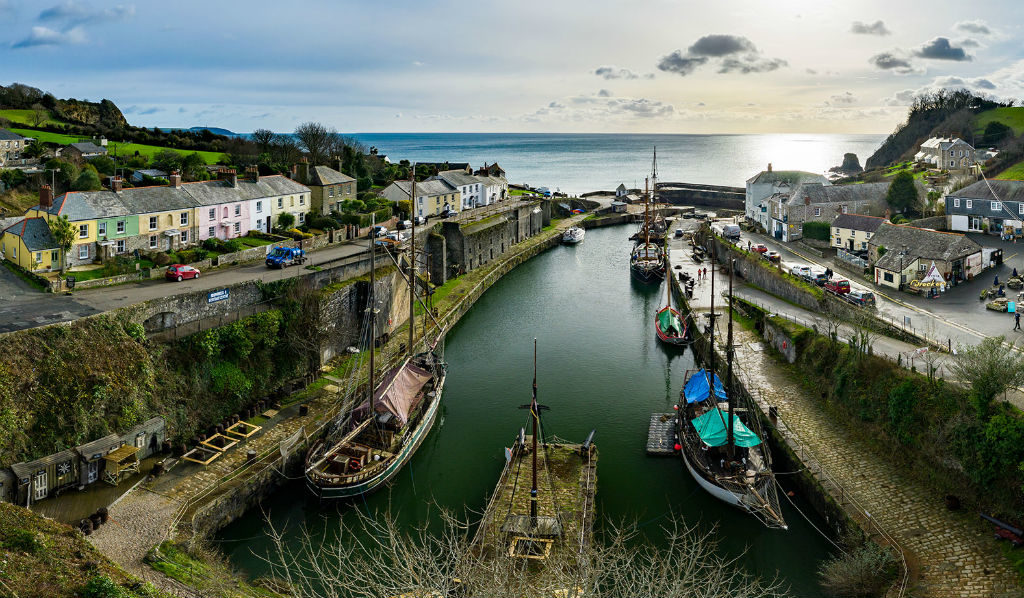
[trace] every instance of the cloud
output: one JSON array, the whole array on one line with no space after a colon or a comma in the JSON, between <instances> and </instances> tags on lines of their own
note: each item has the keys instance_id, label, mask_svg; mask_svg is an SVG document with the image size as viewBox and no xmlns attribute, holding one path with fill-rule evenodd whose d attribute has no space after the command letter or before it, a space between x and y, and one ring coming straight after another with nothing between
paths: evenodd
<instances>
[{"instance_id":1,"label":"cloud","mask_svg":"<svg viewBox=\"0 0 1024 598\"><path fill-rule=\"evenodd\" d=\"M978 19L977 20L957 22L954 26L955 30L981 35L991 35L992 31L985 21Z\"/></svg>"},{"instance_id":2,"label":"cloud","mask_svg":"<svg viewBox=\"0 0 1024 598\"><path fill-rule=\"evenodd\" d=\"M125 20L135 16L135 5L119 5L104 9L96 9L72 0L68 0L63 3L44 10L39 15L39 21L61 21L78 24L99 20Z\"/></svg>"},{"instance_id":3,"label":"cloud","mask_svg":"<svg viewBox=\"0 0 1024 598\"><path fill-rule=\"evenodd\" d=\"M757 53L756 47L747 37L724 34L710 34L702 37L688 48L688 54L692 56L721 57L743 52L750 53Z\"/></svg>"},{"instance_id":4,"label":"cloud","mask_svg":"<svg viewBox=\"0 0 1024 598\"><path fill-rule=\"evenodd\" d=\"M972 38L965 38L954 43L965 48L968 47L976 48L981 46L980 42Z\"/></svg>"},{"instance_id":5,"label":"cloud","mask_svg":"<svg viewBox=\"0 0 1024 598\"><path fill-rule=\"evenodd\" d=\"M26 48L40 46L54 46L85 43L87 39L83 30L79 27L75 27L66 31L60 32L50 28L42 26L34 26L27 37L11 45L12 48Z\"/></svg>"},{"instance_id":6,"label":"cloud","mask_svg":"<svg viewBox=\"0 0 1024 598\"><path fill-rule=\"evenodd\" d=\"M615 67L616 66L601 66L593 71L593 74L601 77L607 80L622 79L637 79L641 77L641 75L628 69ZM645 78L652 78L653 74L649 76L645 76Z\"/></svg>"},{"instance_id":7,"label":"cloud","mask_svg":"<svg viewBox=\"0 0 1024 598\"><path fill-rule=\"evenodd\" d=\"M817 73L818 72L814 69L810 68L806 68L805 71L807 74L816 75Z\"/></svg>"},{"instance_id":8,"label":"cloud","mask_svg":"<svg viewBox=\"0 0 1024 598\"><path fill-rule=\"evenodd\" d=\"M826 106L845 105L853 104L857 102L857 98L850 92L848 91L844 93L830 96L829 100L825 104Z\"/></svg>"},{"instance_id":9,"label":"cloud","mask_svg":"<svg viewBox=\"0 0 1024 598\"><path fill-rule=\"evenodd\" d=\"M966 61L970 61L974 58L967 54L963 48L953 46L948 38L942 37L936 37L913 52L918 57L935 60Z\"/></svg>"},{"instance_id":10,"label":"cloud","mask_svg":"<svg viewBox=\"0 0 1024 598\"><path fill-rule=\"evenodd\" d=\"M701 37L684 52L678 49L660 59L656 67L661 71L674 73L684 77L691 74L698 68L712 61L718 61L718 74L734 73L747 74L773 71L789 64L781 58L763 58L755 45L747 37L725 34L712 34Z\"/></svg>"},{"instance_id":11,"label":"cloud","mask_svg":"<svg viewBox=\"0 0 1024 598\"><path fill-rule=\"evenodd\" d=\"M688 57L683 54L681 50L676 50L670 54L662 57L657 64L658 69L665 72L675 73L684 76L691 74L696 68L706 63L708 58L699 56L697 57Z\"/></svg>"},{"instance_id":12,"label":"cloud","mask_svg":"<svg viewBox=\"0 0 1024 598\"><path fill-rule=\"evenodd\" d=\"M874 55L869 59L869 63L873 64L876 68L883 70L890 70L900 74L906 74L920 72L918 68L906 58L900 55L899 51L895 50L894 51L884 52Z\"/></svg>"},{"instance_id":13,"label":"cloud","mask_svg":"<svg viewBox=\"0 0 1024 598\"><path fill-rule=\"evenodd\" d=\"M612 92L606 89L600 89L596 94L600 97L612 97Z\"/></svg>"},{"instance_id":14,"label":"cloud","mask_svg":"<svg viewBox=\"0 0 1024 598\"><path fill-rule=\"evenodd\" d=\"M890 35L891 31L887 29L882 19L870 24L859 21L854 21L851 26L851 32L855 34L873 35L882 36Z\"/></svg>"},{"instance_id":15,"label":"cloud","mask_svg":"<svg viewBox=\"0 0 1024 598\"><path fill-rule=\"evenodd\" d=\"M914 90L907 89L898 92L882 101L887 105L892 106L908 106L913 103L914 98L918 93Z\"/></svg>"},{"instance_id":16,"label":"cloud","mask_svg":"<svg viewBox=\"0 0 1024 598\"><path fill-rule=\"evenodd\" d=\"M668 117L674 113L674 107L669 104L665 104L660 101L645 99L647 98L616 98L608 101L608 108L613 113L625 114L641 118Z\"/></svg>"},{"instance_id":17,"label":"cloud","mask_svg":"<svg viewBox=\"0 0 1024 598\"><path fill-rule=\"evenodd\" d=\"M425 63L417 60L418 61L413 61L411 64L416 67L421 67L425 65Z\"/></svg>"}]
</instances>

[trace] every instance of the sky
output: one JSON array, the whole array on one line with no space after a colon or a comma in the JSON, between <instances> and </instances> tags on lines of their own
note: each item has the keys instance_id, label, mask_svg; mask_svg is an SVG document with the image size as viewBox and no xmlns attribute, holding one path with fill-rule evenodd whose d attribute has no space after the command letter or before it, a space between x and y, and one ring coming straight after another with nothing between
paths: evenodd
<instances>
[{"instance_id":1,"label":"sky","mask_svg":"<svg viewBox=\"0 0 1024 598\"><path fill-rule=\"evenodd\" d=\"M176 0L172 3L116 0L0 0L0 84L26 83L65 98L114 100L133 125L170 127L213 126L246 133L261 127L285 133L304 121L318 120L343 132L819 133L889 133L904 119L912 96L925 90L963 87L1001 99L1024 98L1024 42L1017 1L947 2L744 0L697 2L678 0L352 1Z\"/></svg>"}]
</instances>

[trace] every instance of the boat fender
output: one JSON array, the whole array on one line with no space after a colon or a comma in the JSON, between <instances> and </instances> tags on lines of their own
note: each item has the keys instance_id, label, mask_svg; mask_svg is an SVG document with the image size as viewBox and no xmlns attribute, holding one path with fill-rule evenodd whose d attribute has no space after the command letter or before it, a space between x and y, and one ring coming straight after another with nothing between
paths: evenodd
<instances>
[{"instance_id":1,"label":"boat fender","mask_svg":"<svg viewBox=\"0 0 1024 598\"><path fill-rule=\"evenodd\" d=\"M362 466L359 460L354 458L351 458L348 463L349 467L352 471L359 471Z\"/></svg>"}]
</instances>

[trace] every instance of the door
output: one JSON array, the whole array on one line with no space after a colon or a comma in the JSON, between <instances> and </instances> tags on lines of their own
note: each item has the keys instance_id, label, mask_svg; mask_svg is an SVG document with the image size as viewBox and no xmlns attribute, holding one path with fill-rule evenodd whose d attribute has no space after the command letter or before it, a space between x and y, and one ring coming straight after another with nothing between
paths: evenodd
<instances>
[{"instance_id":1,"label":"door","mask_svg":"<svg viewBox=\"0 0 1024 598\"><path fill-rule=\"evenodd\" d=\"M34 500L38 501L46 498L48 493L47 486L47 473L44 469L36 474L34 482Z\"/></svg>"},{"instance_id":2,"label":"door","mask_svg":"<svg viewBox=\"0 0 1024 598\"><path fill-rule=\"evenodd\" d=\"M853 239L849 239L848 242L848 250L851 252L855 251L854 250L854 241Z\"/></svg>"},{"instance_id":3,"label":"door","mask_svg":"<svg viewBox=\"0 0 1024 598\"><path fill-rule=\"evenodd\" d=\"M88 462L87 469L87 484L93 483L97 480L98 476L98 471L99 461Z\"/></svg>"}]
</instances>

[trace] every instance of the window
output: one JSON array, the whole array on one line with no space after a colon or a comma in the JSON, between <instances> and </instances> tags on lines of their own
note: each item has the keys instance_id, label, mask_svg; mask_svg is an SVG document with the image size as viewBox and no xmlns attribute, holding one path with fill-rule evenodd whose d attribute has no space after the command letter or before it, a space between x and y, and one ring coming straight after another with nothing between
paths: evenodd
<instances>
[{"instance_id":1,"label":"window","mask_svg":"<svg viewBox=\"0 0 1024 598\"><path fill-rule=\"evenodd\" d=\"M51 263L56 263L58 260L58 251L54 250L55 251L51 251L50 260L51 258Z\"/></svg>"},{"instance_id":2,"label":"window","mask_svg":"<svg viewBox=\"0 0 1024 598\"><path fill-rule=\"evenodd\" d=\"M13 256L16 260L17 256L17 246L13 246L12 249Z\"/></svg>"},{"instance_id":3,"label":"window","mask_svg":"<svg viewBox=\"0 0 1024 598\"><path fill-rule=\"evenodd\" d=\"M98 222L98 234L99 236L103 236L107 234L106 227L107 222Z\"/></svg>"},{"instance_id":4,"label":"window","mask_svg":"<svg viewBox=\"0 0 1024 598\"><path fill-rule=\"evenodd\" d=\"M292 197L288 198L290 199L290 206L293 207L294 207L295 203L295 199L293 195Z\"/></svg>"},{"instance_id":5,"label":"window","mask_svg":"<svg viewBox=\"0 0 1024 598\"><path fill-rule=\"evenodd\" d=\"M234 215L236 216L240 216L241 212L241 205L237 203L234 207Z\"/></svg>"},{"instance_id":6,"label":"window","mask_svg":"<svg viewBox=\"0 0 1024 598\"><path fill-rule=\"evenodd\" d=\"M42 259L42 255L41 252L36 252L35 255L35 262L37 263L41 263Z\"/></svg>"},{"instance_id":7,"label":"window","mask_svg":"<svg viewBox=\"0 0 1024 598\"><path fill-rule=\"evenodd\" d=\"M139 433L135 438L134 444L136 448L141 449L145 447L145 433Z\"/></svg>"},{"instance_id":8,"label":"window","mask_svg":"<svg viewBox=\"0 0 1024 598\"><path fill-rule=\"evenodd\" d=\"M894 278L892 273L888 272L884 272L883 277L886 283L887 282L888 282L892 283Z\"/></svg>"},{"instance_id":9,"label":"window","mask_svg":"<svg viewBox=\"0 0 1024 598\"><path fill-rule=\"evenodd\" d=\"M158 220L157 216L151 216L149 219L149 230L156 230L158 227Z\"/></svg>"},{"instance_id":10,"label":"window","mask_svg":"<svg viewBox=\"0 0 1024 598\"><path fill-rule=\"evenodd\" d=\"M240 222L235 222L233 226L233 229L236 234L239 233L240 233Z\"/></svg>"},{"instance_id":11,"label":"window","mask_svg":"<svg viewBox=\"0 0 1024 598\"><path fill-rule=\"evenodd\" d=\"M257 213L261 213L262 211L262 201L257 201L256 204L256 211Z\"/></svg>"},{"instance_id":12,"label":"window","mask_svg":"<svg viewBox=\"0 0 1024 598\"><path fill-rule=\"evenodd\" d=\"M88 224L80 224L79 227L79 238L87 238L89 235L89 228Z\"/></svg>"},{"instance_id":13,"label":"window","mask_svg":"<svg viewBox=\"0 0 1024 598\"><path fill-rule=\"evenodd\" d=\"M846 214L848 213L848 209L847 205L841 205L841 212L842 214Z\"/></svg>"},{"instance_id":14,"label":"window","mask_svg":"<svg viewBox=\"0 0 1024 598\"><path fill-rule=\"evenodd\" d=\"M124 253L126 250L126 241L123 239L116 241L116 252L120 254L120 253Z\"/></svg>"},{"instance_id":15,"label":"window","mask_svg":"<svg viewBox=\"0 0 1024 598\"><path fill-rule=\"evenodd\" d=\"M124 234L126 230L126 221L124 220L119 220L116 224L116 229L118 234Z\"/></svg>"},{"instance_id":16,"label":"window","mask_svg":"<svg viewBox=\"0 0 1024 598\"><path fill-rule=\"evenodd\" d=\"M333 187L328 187L328 197L334 197L335 188L332 186Z\"/></svg>"},{"instance_id":17,"label":"window","mask_svg":"<svg viewBox=\"0 0 1024 598\"><path fill-rule=\"evenodd\" d=\"M836 236L840 236L840 229L838 228L834 228L834 233Z\"/></svg>"},{"instance_id":18,"label":"window","mask_svg":"<svg viewBox=\"0 0 1024 598\"><path fill-rule=\"evenodd\" d=\"M1019 202L1018 205L1018 210L1019 214L1024 214L1024 202Z\"/></svg>"},{"instance_id":19,"label":"window","mask_svg":"<svg viewBox=\"0 0 1024 598\"><path fill-rule=\"evenodd\" d=\"M862 242L861 244L861 248L862 250L866 250L868 247L868 243L866 242Z\"/></svg>"},{"instance_id":20,"label":"window","mask_svg":"<svg viewBox=\"0 0 1024 598\"><path fill-rule=\"evenodd\" d=\"M187 243L189 239L188 230L183 230L182 232L181 230L180 238L182 243Z\"/></svg>"},{"instance_id":21,"label":"window","mask_svg":"<svg viewBox=\"0 0 1024 598\"><path fill-rule=\"evenodd\" d=\"M182 212L180 215L180 225L183 226L187 226L189 222L188 212Z\"/></svg>"},{"instance_id":22,"label":"window","mask_svg":"<svg viewBox=\"0 0 1024 598\"><path fill-rule=\"evenodd\" d=\"M89 258L89 245L85 244L78 246L78 257L81 261Z\"/></svg>"},{"instance_id":23,"label":"window","mask_svg":"<svg viewBox=\"0 0 1024 598\"><path fill-rule=\"evenodd\" d=\"M283 207L283 198L278 198L277 201L277 207L278 209L282 209Z\"/></svg>"},{"instance_id":24,"label":"window","mask_svg":"<svg viewBox=\"0 0 1024 598\"><path fill-rule=\"evenodd\" d=\"M223 217L226 218L227 218L229 214L229 210L227 206L224 206L223 211Z\"/></svg>"},{"instance_id":25,"label":"window","mask_svg":"<svg viewBox=\"0 0 1024 598\"><path fill-rule=\"evenodd\" d=\"M966 202L966 206L964 206L968 209L972 209L972 203L973 203L971 199L967 199Z\"/></svg>"},{"instance_id":26,"label":"window","mask_svg":"<svg viewBox=\"0 0 1024 598\"><path fill-rule=\"evenodd\" d=\"M150 235L149 238L149 248L152 249L156 249L158 245L158 236L156 235Z\"/></svg>"},{"instance_id":27,"label":"window","mask_svg":"<svg viewBox=\"0 0 1024 598\"><path fill-rule=\"evenodd\" d=\"M304 224L305 217L305 213L300 211L298 220L300 224Z\"/></svg>"},{"instance_id":28,"label":"window","mask_svg":"<svg viewBox=\"0 0 1024 598\"><path fill-rule=\"evenodd\" d=\"M950 167L955 167L955 160L951 160L949 164Z\"/></svg>"},{"instance_id":29,"label":"window","mask_svg":"<svg viewBox=\"0 0 1024 598\"><path fill-rule=\"evenodd\" d=\"M216 212L215 208L210 208L208 212L208 219L211 220L215 220L216 218Z\"/></svg>"},{"instance_id":30,"label":"window","mask_svg":"<svg viewBox=\"0 0 1024 598\"><path fill-rule=\"evenodd\" d=\"M1001 202L997 201L993 201L989 203L992 211L999 211L1001 208Z\"/></svg>"},{"instance_id":31,"label":"window","mask_svg":"<svg viewBox=\"0 0 1024 598\"><path fill-rule=\"evenodd\" d=\"M305 204L305 195L300 195L299 198L299 202L300 206Z\"/></svg>"},{"instance_id":32,"label":"window","mask_svg":"<svg viewBox=\"0 0 1024 598\"><path fill-rule=\"evenodd\" d=\"M953 207L958 208L960 207L960 199L958 198L954 198L953 201Z\"/></svg>"},{"instance_id":33,"label":"window","mask_svg":"<svg viewBox=\"0 0 1024 598\"><path fill-rule=\"evenodd\" d=\"M208 237L211 238L217 237L216 236L215 226L210 226L208 230Z\"/></svg>"},{"instance_id":34,"label":"window","mask_svg":"<svg viewBox=\"0 0 1024 598\"><path fill-rule=\"evenodd\" d=\"M814 216L819 217L821 214L821 208L817 207L815 208L814 209Z\"/></svg>"}]
</instances>

